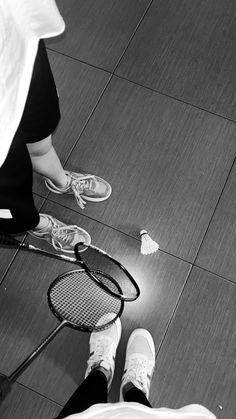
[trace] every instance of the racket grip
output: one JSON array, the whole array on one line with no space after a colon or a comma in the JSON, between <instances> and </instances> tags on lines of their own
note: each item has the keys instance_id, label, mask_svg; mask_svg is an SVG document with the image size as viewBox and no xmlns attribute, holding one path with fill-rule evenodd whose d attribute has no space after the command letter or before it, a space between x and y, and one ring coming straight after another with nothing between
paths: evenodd
<instances>
[{"instance_id":1,"label":"racket grip","mask_svg":"<svg viewBox=\"0 0 236 419\"><path fill-rule=\"evenodd\" d=\"M11 381L7 376L1 375L0 376L0 406L2 402L6 397L11 390L11 385L12 385Z\"/></svg>"},{"instance_id":2,"label":"racket grip","mask_svg":"<svg viewBox=\"0 0 236 419\"><path fill-rule=\"evenodd\" d=\"M21 245L21 242L15 238L9 235L4 232L0 232L0 244L12 246L17 247Z\"/></svg>"}]
</instances>

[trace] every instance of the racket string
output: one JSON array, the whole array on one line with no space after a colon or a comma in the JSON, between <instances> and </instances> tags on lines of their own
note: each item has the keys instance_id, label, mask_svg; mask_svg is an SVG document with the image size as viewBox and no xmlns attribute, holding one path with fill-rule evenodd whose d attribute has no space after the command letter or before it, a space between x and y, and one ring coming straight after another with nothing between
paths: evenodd
<instances>
[{"instance_id":1,"label":"racket string","mask_svg":"<svg viewBox=\"0 0 236 419\"><path fill-rule=\"evenodd\" d=\"M73 271L68 272L60 276L56 282L50 288L48 296L53 312L59 317L65 319L76 327L83 328L94 329L99 319L107 313L114 313L114 319L117 317L122 309L121 301L98 286L84 270ZM103 275L97 272L96 273L100 280ZM113 289L117 292L119 289L112 284ZM98 328L102 328L101 324Z\"/></svg>"}]
</instances>

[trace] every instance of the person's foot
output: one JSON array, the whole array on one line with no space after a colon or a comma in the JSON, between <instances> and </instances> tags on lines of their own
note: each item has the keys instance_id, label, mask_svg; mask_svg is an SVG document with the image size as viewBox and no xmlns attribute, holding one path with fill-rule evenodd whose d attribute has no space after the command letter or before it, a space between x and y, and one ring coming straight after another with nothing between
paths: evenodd
<instances>
[{"instance_id":1,"label":"person's foot","mask_svg":"<svg viewBox=\"0 0 236 419\"><path fill-rule=\"evenodd\" d=\"M124 395L130 388L135 387L139 389L144 393L147 398L149 397L150 385L152 376L154 371L155 363L155 348L152 336L146 329L137 329L132 332L130 336L127 344L125 364L120 391L120 401L124 401Z\"/></svg>"},{"instance_id":2,"label":"person's foot","mask_svg":"<svg viewBox=\"0 0 236 419\"><path fill-rule=\"evenodd\" d=\"M81 228L76 225L67 225L48 214L40 214L40 224L34 229L27 232L36 238L45 240L52 245L54 249L69 253L74 253L74 248L75 244L82 241L85 245L89 245L91 242L91 238L88 232Z\"/></svg>"},{"instance_id":3,"label":"person's foot","mask_svg":"<svg viewBox=\"0 0 236 419\"><path fill-rule=\"evenodd\" d=\"M90 354L89 358L87 362L87 368L85 374L85 379L93 370L99 370L103 372L107 378L108 386L108 392L110 388L114 374L115 364L115 359L117 347L119 343L121 335L121 323L118 317L115 322L108 328L104 330L97 332L92 332L90 338L89 345L90 343ZM114 317L114 313L108 313L101 317L101 318L97 324L101 325L106 321L112 320Z\"/></svg>"},{"instance_id":4,"label":"person's foot","mask_svg":"<svg viewBox=\"0 0 236 419\"><path fill-rule=\"evenodd\" d=\"M63 188L56 186L49 178L45 178L45 184L48 189L52 192L59 194L74 194L75 197L78 204L82 209L85 207L86 201L99 202L106 200L111 195L112 189L108 182L101 178L97 176L89 174L82 174L69 171L64 171L68 179L68 184Z\"/></svg>"}]
</instances>

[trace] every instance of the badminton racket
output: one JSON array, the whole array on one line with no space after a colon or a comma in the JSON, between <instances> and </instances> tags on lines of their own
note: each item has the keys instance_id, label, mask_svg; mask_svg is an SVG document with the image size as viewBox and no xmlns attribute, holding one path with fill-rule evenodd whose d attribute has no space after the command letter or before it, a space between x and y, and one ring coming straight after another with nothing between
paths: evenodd
<instances>
[{"instance_id":1,"label":"badminton racket","mask_svg":"<svg viewBox=\"0 0 236 419\"><path fill-rule=\"evenodd\" d=\"M20 247L20 248L38 253L51 257L76 264L86 270L87 274L111 294L119 299L126 301L134 301L139 297L140 293L139 287L133 277L123 265L103 250L93 245L83 245L82 243L78 243L74 249L76 258L61 254L54 254L56 253L46 251L25 242L21 242L16 239L15 238L4 233L0 233L0 244L6 245L12 247ZM105 273L107 279L110 278L110 282L107 280L105 284L101 280L101 275L97 277L93 274L91 274L91 268ZM119 284L119 290L113 287L113 281Z\"/></svg>"},{"instance_id":2,"label":"badminton racket","mask_svg":"<svg viewBox=\"0 0 236 419\"><path fill-rule=\"evenodd\" d=\"M118 299L106 291L102 287L98 287L96 282L90 277L84 269L80 269L67 272L57 277L50 286L47 293L48 304L52 312L60 322L59 324L43 341L8 377L4 376L0 377L0 400L3 400L6 395L9 391L12 384L52 340L59 332L63 327L68 326L80 331L86 332L99 331L111 326L122 313L124 306L124 302ZM103 285L108 281L111 288L110 279L98 271L91 272L98 277ZM120 292L119 285L112 282L112 288Z\"/></svg>"}]
</instances>

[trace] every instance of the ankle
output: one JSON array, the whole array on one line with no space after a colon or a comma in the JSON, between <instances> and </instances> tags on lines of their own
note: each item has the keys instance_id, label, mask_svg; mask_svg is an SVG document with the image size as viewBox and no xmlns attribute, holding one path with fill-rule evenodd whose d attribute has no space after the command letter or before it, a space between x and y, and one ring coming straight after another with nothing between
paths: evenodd
<instances>
[{"instance_id":1,"label":"ankle","mask_svg":"<svg viewBox=\"0 0 236 419\"><path fill-rule=\"evenodd\" d=\"M69 176L64 172L61 176L60 179L56 179L54 182L54 185L58 188L62 189L66 189L70 184L71 180Z\"/></svg>"},{"instance_id":2,"label":"ankle","mask_svg":"<svg viewBox=\"0 0 236 419\"><path fill-rule=\"evenodd\" d=\"M40 214L40 220L38 224L34 229L34 230L38 231L39 230L43 230L48 228L50 224L50 220L46 217Z\"/></svg>"},{"instance_id":3,"label":"ankle","mask_svg":"<svg viewBox=\"0 0 236 419\"><path fill-rule=\"evenodd\" d=\"M111 371L104 368L105 367L99 366L97 367L95 367L91 372L99 371L99 372L103 373L103 376L104 374L108 383L111 376Z\"/></svg>"},{"instance_id":4,"label":"ankle","mask_svg":"<svg viewBox=\"0 0 236 419\"><path fill-rule=\"evenodd\" d=\"M122 392L123 397L124 399L128 391L134 388L136 388L134 384L130 381L131 382L127 382L124 386L123 385Z\"/></svg>"}]
</instances>

